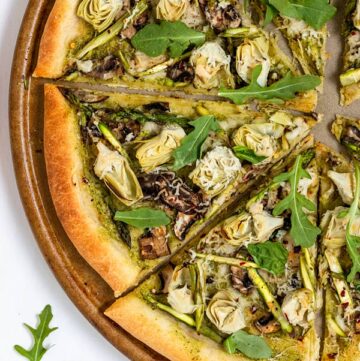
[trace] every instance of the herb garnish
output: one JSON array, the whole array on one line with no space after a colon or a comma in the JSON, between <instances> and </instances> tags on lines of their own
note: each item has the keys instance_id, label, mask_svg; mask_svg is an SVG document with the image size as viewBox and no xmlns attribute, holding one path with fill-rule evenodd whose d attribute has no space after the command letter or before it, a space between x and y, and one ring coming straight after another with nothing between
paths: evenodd
<instances>
[{"instance_id":1,"label":"herb garnish","mask_svg":"<svg viewBox=\"0 0 360 361\"><path fill-rule=\"evenodd\" d=\"M265 341L262 336L251 335L242 330L239 330L231 335L225 340L223 344L225 348L228 353L233 354L238 351L248 357L252 359L267 359L271 357L272 351L268 345Z\"/></svg>"},{"instance_id":2,"label":"herb garnish","mask_svg":"<svg viewBox=\"0 0 360 361\"><path fill-rule=\"evenodd\" d=\"M285 77L267 87L262 87L258 84L257 80L260 75L262 69L262 65L258 65L253 69L251 83L247 86L237 89L228 89L222 88L217 95L231 99L236 104L242 104L250 100L256 99L261 100L266 100L274 102L281 103L285 100L296 98L296 93L303 92L314 89L321 84L321 80L319 76L309 75L293 76L290 72L285 75Z\"/></svg>"},{"instance_id":3,"label":"herb garnish","mask_svg":"<svg viewBox=\"0 0 360 361\"><path fill-rule=\"evenodd\" d=\"M27 324L24 324L29 331L32 335L34 339L33 347L29 350L24 349L22 346L17 345L13 346L18 353L26 358L30 361L40 361L48 349L43 346L44 340L53 332L58 329L56 328L58 327L50 328L49 325L53 317L51 306L47 305L43 310L38 317L40 322L36 329L32 327Z\"/></svg>"},{"instance_id":4,"label":"herb garnish","mask_svg":"<svg viewBox=\"0 0 360 361\"><path fill-rule=\"evenodd\" d=\"M118 211L115 213L114 220L123 222L132 226L139 228L145 228L158 227L163 225L167 225L170 223L170 219L164 211L144 207L142 208L138 208L128 211Z\"/></svg>"},{"instance_id":5,"label":"herb garnish","mask_svg":"<svg viewBox=\"0 0 360 361\"><path fill-rule=\"evenodd\" d=\"M161 21L160 24L148 24L135 35L131 40L132 45L138 50L143 52L150 57L156 57L163 54L165 54L168 49L170 57L175 58L181 56L186 49L191 45L198 46L202 45L205 41L205 34L190 28L180 21L173 22L165 21Z\"/></svg>"},{"instance_id":6,"label":"herb garnish","mask_svg":"<svg viewBox=\"0 0 360 361\"><path fill-rule=\"evenodd\" d=\"M183 138L179 147L174 150L173 155L175 161L173 167L174 171L180 169L189 164L191 164L201 157L202 149L201 149L203 144L207 138L210 131L216 131L220 129L215 117L212 115L205 115L189 123L189 125L193 126L195 129L184 138Z\"/></svg>"},{"instance_id":7,"label":"herb garnish","mask_svg":"<svg viewBox=\"0 0 360 361\"><path fill-rule=\"evenodd\" d=\"M287 262L288 258L288 252L282 244L276 242L266 241L268 242L257 244L249 244L247 248L250 254L253 258L255 262L260 268L264 269L277 276L284 274L285 270L285 266Z\"/></svg>"},{"instance_id":8,"label":"herb garnish","mask_svg":"<svg viewBox=\"0 0 360 361\"><path fill-rule=\"evenodd\" d=\"M267 158L268 157L262 156L260 156L256 155L254 151L244 146L236 146L232 148L234 152L237 157L242 160L245 160L253 164L257 164L261 162Z\"/></svg>"},{"instance_id":9,"label":"herb garnish","mask_svg":"<svg viewBox=\"0 0 360 361\"><path fill-rule=\"evenodd\" d=\"M315 244L317 237L321 232L319 228L311 223L304 211L304 208L312 212L316 212L316 207L314 203L298 192L298 185L301 178L306 178L311 179L310 175L302 166L303 162L303 158L300 154L296 160L294 167L290 172L284 173L274 178L274 183L279 183L289 181L291 187L290 194L276 205L273 211L273 216L278 216L286 210L291 210L291 227L290 234L294 240L295 245L307 248Z\"/></svg>"},{"instance_id":10,"label":"herb garnish","mask_svg":"<svg viewBox=\"0 0 360 361\"><path fill-rule=\"evenodd\" d=\"M354 280L357 273L360 272L360 251L359 253L360 245L360 237L351 234L351 227L358 213L359 209L360 185L360 170L358 162L354 161L356 185L354 197L354 201L353 201L348 214L349 220L346 230L346 240L348 252L351 258L352 262L352 267L347 279L348 282L352 282Z\"/></svg>"}]
</instances>

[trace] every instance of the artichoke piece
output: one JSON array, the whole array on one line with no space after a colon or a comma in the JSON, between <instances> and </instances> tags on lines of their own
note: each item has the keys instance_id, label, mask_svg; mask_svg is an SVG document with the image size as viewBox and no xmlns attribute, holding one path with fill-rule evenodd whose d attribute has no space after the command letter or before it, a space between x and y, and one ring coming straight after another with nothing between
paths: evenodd
<instances>
[{"instance_id":1,"label":"artichoke piece","mask_svg":"<svg viewBox=\"0 0 360 361\"><path fill-rule=\"evenodd\" d=\"M188 8L190 4L189 0L160 0L156 8L156 15L157 19L161 19L169 21L175 21L180 20Z\"/></svg>"},{"instance_id":2,"label":"artichoke piece","mask_svg":"<svg viewBox=\"0 0 360 361\"><path fill-rule=\"evenodd\" d=\"M151 172L155 168L160 165L164 164L170 161L172 155L172 151L179 146L181 141L186 135L183 129L179 127L174 127L170 128L164 128L160 134L146 141L136 152L136 156L141 166L146 173Z\"/></svg>"},{"instance_id":3,"label":"artichoke piece","mask_svg":"<svg viewBox=\"0 0 360 361\"><path fill-rule=\"evenodd\" d=\"M233 135L233 139L234 143L238 146L244 146L253 151L258 156L263 156L269 158L268 161L273 157L278 150L279 146L278 139L281 138L284 133L284 127L281 125L273 123L263 123L261 124L251 124L245 125L239 128Z\"/></svg>"},{"instance_id":4,"label":"artichoke piece","mask_svg":"<svg viewBox=\"0 0 360 361\"><path fill-rule=\"evenodd\" d=\"M298 325L307 329L308 323L314 319L314 313L312 305L313 305L313 292L306 288L302 288L287 294L282 304L282 311L291 325L297 326Z\"/></svg>"},{"instance_id":5,"label":"artichoke piece","mask_svg":"<svg viewBox=\"0 0 360 361\"><path fill-rule=\"evenodd\" d=\"M253 214L253 220L254 228L256 236L256 242L265 242L270 238L274 231L278 229L283 227L284 223L284 219L281 217L275 217L265 211Z\"/></svg>"},{"instance_id":6,"label":"artichoke piece","mask_svg":"<svg viewBox=\"0 0 360 361\"><path fill-rule=\"evenodd\" d=\"M269 53L269 40L264 36L260 36L254 39L247 39L237 48L236 53L236 69L238 74L244 82L249 84L251 80L251 76L254 69L257 65L262 65L262 69L257 81L260 86L264 87L267 85L269 72L270 72L271 64Z\"/></svg>"},{"instance_id":7,"label":"artichoke piece","mask_svg":"<svg viewBox=\"0 0 360 361\"><path fill-rule=\"evenodd\" d=\"M355 177L354 173L340 173L333 171L329 170L331 171L328 171L328 177L333 181L336 186L339 193L344 203L350 205L353 201L354 197L355 181Z\"/></svg>"},{"instance_id":8,"label":"artichoke piece","mask_svg":"<svg viewBox=\"0 0 360 361\"><path fill-rule=\"evenodd\" d=\"M129 206L140 200L144 196L137 178L130 166L126 158L116 151L112 151L103 144L104 143L98 142L97 147L99 152L94 167L95 174L104 181L106 185L117 198L126 205Z\"/></svg>"},{"instance_id":9,"label":"artichoke piece","mask_svg":"<svg viewBox=\"0 0 360 361\"><path fill-rule=\"evenodd\" d=\"M234 80L230 70L230 64L231 58L225 52L219 44L215 42L207 42L193 52L190 58L190 62L193 67L195 72L194 85L196 88L209 89L216 88L221 85L233 88L234 86Z\"/></svg>"},{"instance_id":10,"label":"artichoke piece","mask_svg":"<svg viewBox=\"0 0 360 361\"><path fill-rule=\"evenodd\" d=\"M83 0L80 4L77 11L77 15L93 26L96 31L101 32L108 28L112 23L117 15L123 7L123 0Z\"/></svg>"},{"instance_id":11,"label":"artichoke piece","mask_svg":"<svg viewBox=\"0 0 360 361\"><path fill-rule=\"evenodd\" d=\"M237 246L242 245L247 241L251 240L252 236L253 228L252 218L250 214L245 212L241 214L233 216L224 221L222 228L223 233L227 241L231 244Z\"/></svg>"},{"instance_id":12,"label":"artichoke piece","mask_svg":"<svg viewBox=\"0 0 360 361\"><path fill-rule=\"evenodd\" d=\"M360 2L359 0L355 1L357 2L353 17L353 22L355 27L359 30L360 30Z\"/></svg>"},{"instance_id":13,"label":"artichoke piece","mask_svg":"<svg viewBox=\"0 0 360 361\"><path fill-rule=\"evenodd\" d=\"M194 296L189 286L191 285L191 278L189 269L181 266L177 266L174 270L171 281L169 285L169 291L167 299L172 308L178 312L186 314L190 314L194 313L197 308L194 302Z\"/></svg>"},{"instance_id":14,"label":"artichoke piece","mask_svg":"<svg viewBox=\"0 0 360 361\"><path fill-rule=\"evenodd\" d=\"M217 328L219 330L224 333L231 334L237 331L246 327L246 323L244 315L244 309L247 305L246 302L237 291L230 289L225 289L227 290L222 290L216 293L211 300L206 310L206 314L209 319Z\"/></svg>"},{"instance_id":15,"label":"artichoke piece","mask_svg":"<svg viewBox=\"0 0 360 361\"><path fill-rule=\"evenodd\" d=\"M201 188L207 195L213 197L219 194L234 180L241 170L241 165L240 161L232 152L228 147L218 146L206 154L198 163L196 167L189 176L195 184Z\"/></svg>"}]
</instances>

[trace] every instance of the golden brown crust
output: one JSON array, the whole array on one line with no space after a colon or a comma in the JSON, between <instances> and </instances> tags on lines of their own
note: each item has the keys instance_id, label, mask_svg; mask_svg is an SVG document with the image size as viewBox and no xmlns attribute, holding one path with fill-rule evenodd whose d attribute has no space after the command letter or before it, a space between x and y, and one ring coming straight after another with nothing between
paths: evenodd
<instances>
[{"instance_id":1,"label":"golden brown crust","mask_svg":"<svg viewBox=\"0 0 360 361\"><path fill-rule=\"evenodd\" d=\"M67 234L81 255L104 279L115 292L123 291L136 283L141 270L131 259L128 247L118 239L112 238L100 221L97 209L92 200L88 184L83 182L84 173L81 152L82 146L75 112L68 104L58 88L52 85L45 85L45 92L44 148L49 187L58 216Z\"/></svg>"},{"instance_id":2,"label":"golden brown crust","mask_svg":"<svg viewBox=\"0 0 360 361\"><path fill-rule=\"evenodd\" d=\"M341 100L340 102L341 106L347 106L351 104L355 101L359 99L360 99L360 83L357 83L347 86L341 88Z\"/></svg>"},{"instance_id":3,"label":"golden brown crust","mask_svg":"<svg viewBox=\"0 0 360 361\"><path fill-rule=\"evenodd\" d=\"M67 55L72 41L82 34L85 26L83 21L76 16L76 12L78 1L76 0L57 0L52 10L46 23L40 44L37 65L35 70L33 76L38 77L57 78L63 76L65 68Z\"/></svg>"},{"instance_id":4,"label":"golden brown crust","mask_svg":"<svg viewBox=\"0 0 360 361\"><path fill-rule=\"evenodd\" d=\"M171 316L160 310L154 309L134 292L116 301L110 308L105 311L105 314L128 332L167 358L172 361L187 361L191 360L202 361L249 361L249 359L241 354L231 355L225 352L221 345L218 344L206 337L198 335L194 330L180 322ZM275 354L276 360L283 361L314 361L318 359L316 352L311 353L309 348L310 344L309 337L305 336L303 343L288 337L284 338L280 337L266 339ZM316 343L319 344L318 338Z\"/></svg>"}]
</instances>

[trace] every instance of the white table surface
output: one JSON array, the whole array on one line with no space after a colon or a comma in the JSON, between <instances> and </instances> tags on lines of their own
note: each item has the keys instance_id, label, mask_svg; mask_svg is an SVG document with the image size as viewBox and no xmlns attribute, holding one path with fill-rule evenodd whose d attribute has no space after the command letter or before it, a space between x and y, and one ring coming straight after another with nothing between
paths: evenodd
<instances>
[{"instance_id":1,"label":"white table surface","mask_svg":"<svg viewBox=\"0 0 360 361\"><path fill-rule=\"evenodd\" d=\"M36 316L46 304L51 304L53 309L54 317L52 325L60 328L50 336L45 344L53 346L44 357L42 361L123 361L128 359L123 356L93 328L70 301L54 277L44 260L37 246L22 208L16 185L13 169L10 150L8 124L8 92L11 62L19 28L28 0L0 0L0 119L1 123L0 134L0 283L1 287L0 296L0 360L5 361L26 360L12 349L14 344L19 344L27 348L31 343L31 337L21 323L26 322L33 326L36 322Z\"/></svg>"}]
</instances>

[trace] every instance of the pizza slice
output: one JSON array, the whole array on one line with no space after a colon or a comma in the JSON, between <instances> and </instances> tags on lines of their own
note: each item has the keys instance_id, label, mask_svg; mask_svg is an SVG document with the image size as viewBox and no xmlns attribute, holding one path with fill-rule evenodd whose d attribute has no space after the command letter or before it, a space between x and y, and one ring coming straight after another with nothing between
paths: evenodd
<instances>
[{"instance_id":1,"label":"pizza slice","mask_svg":"<svg viewBox=\"0 0 360 361\"><path fill-rule=\"evenodd\" d=\"M248 44L238 48L236 56L231 49L235 45L229 37L241 33L243 40L246 35L243 30L253 25L242 3L238 1L185 1L171 0L149 1L143 0L133 3L129 1L115 0L105 2L101 0L57 0L48 19L40 44L37 66L34 73L35 77L58 78L79 82L103 83L145 90L170 91L206 94L217 94L221 88L230 91L235 87L248 84L255 65L263 65L261 77L257 79L262 88L251 91L246 100L257 98L273 101L278 98L289 101L285 107L307 112L314 111L318 97L314 89L318 83L318 79L302 79L293 66L277 46L275 40L268 34L264 50L251 44L252 48L251 53L247 53ZM266 87L278 82L286 77L285 84L281 83L271 93L272 97L268 98L269 91ZM267 82L262 81L265 75Z\"/></svg>"},{"instance_id":2,"label":"pizza slice","mask_svg":"<svg viewBox=\"0 0 360 361\"><path fill-rule=\"evenodd\" d=\"M345 43L343 58L343 68L341 76L340 74L341 90L341 105L348 105L360 98L360 55L359 51L360 47L360 3L356 0L345 0L346 6L344 21L343 35Z\"/></svg>"},{"instance_id":3,"label":"pizza slice","mask_svg":"<svg viewBox=\"0 0 360 361\"><path fill-rule=\"evenodd\" d=\"M332 132L335 136L339 143L345 146L347 150L355 159L360 160L360 120L354 118L337 115L336 119L332 125Z\"/></svg>"},{"instance_id":4,"label":"pizza slice","mask_svg":"<svg viewBox=\"0 0 360 361\"><path fill-rule=\"evenodd\" d=\"M204 101L192 102L187 99L181 99L133 94L97 93L45 85L45 120L44 143L47 172L50 189L57 212L66 232L81 254L117 293L121 293L190 240L194 238L234 202L270 172L273 165L282 161L300 142L307 143L307 135L318 120L312 117L295 115L284 111L261 113L227 103Z\"/></svg>"},{"instance_id":5,"label":"pizza slice","mask_svg":"<svg viewBox=\"0 0 360 361\"><path fill-rule=\"evenodd\" d=\"M360 315L359 311L360 303L358 283L359 283L359 227L360 221L358 209L360 186L360 172L357 164L354 171L353 166L345 157L320 144L317 152L322 171L321 178L320 211L322 216L320 226L322 230L321 247L321 257L319 261L319 270L322 286L325 290L325 334L322 361L333 360L341 361L350 360L360 360L359 346L360 336Z\"/></svg>"},{"instance_id":6,"label":"pizza slice","mask_svg":"<svg viewBox=\"0 0 360 361\"><path fill-rule=\"evenodd\" d=\"M257 192L248 202L240 202L238 210L203 237L197 245L186 254L179 256L135 291L118 300L104 313L130 333L171 360L229 360L272 359L288 361L319 360L320 339L315 328L315 315L321 306L322 296L317 282L316 265L317 249L316 240L320 230L316 227L319 178L314 148L298 150L287 162L287 172L275 177L266 188Z\"/></svg>"}]
</instances>

